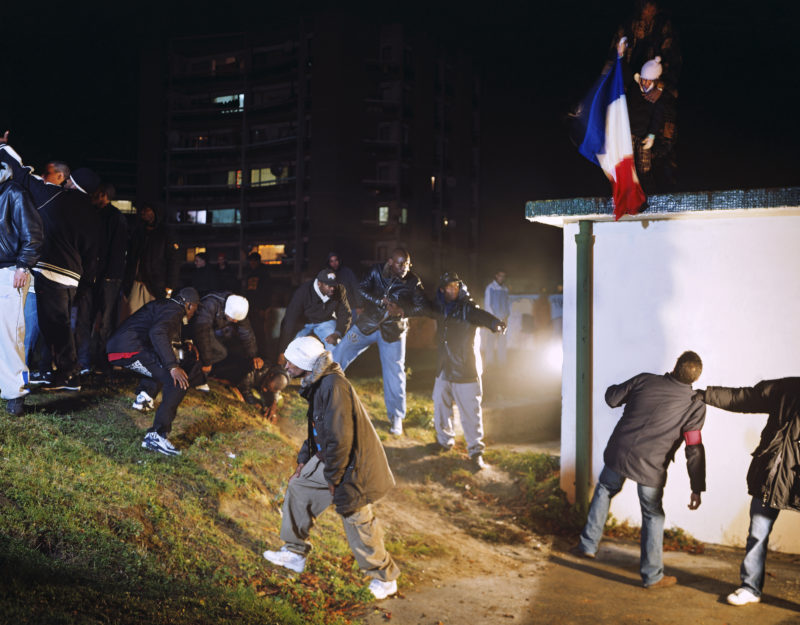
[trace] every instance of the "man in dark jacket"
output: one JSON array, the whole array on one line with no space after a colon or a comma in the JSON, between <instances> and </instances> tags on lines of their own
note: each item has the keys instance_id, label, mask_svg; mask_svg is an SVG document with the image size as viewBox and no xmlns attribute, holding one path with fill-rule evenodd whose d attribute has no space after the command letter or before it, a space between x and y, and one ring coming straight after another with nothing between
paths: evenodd
<instances>
[{"instance_id":1,"label":"man in dark jacket","mask_svg":"<svg viewBox=\"0 0 800 625\"><path fill-rule=\"evenodd\" d=\"M341 257L337 252L329 252L327 259L326 267L331 270L336 274L338 283L344 286L346 291L348 302L354 317L357 316L355 312L362 307L361 299L359 293L359 282L354 272L348 267L342 264Z\"/></svg>"},{"instance_id":2,"label":"man in dark jacket","mask_svg":"<svg viewBox=\"0 0 800 625\"><path fill-rule=\"evenodd\" d=\"M12 181L11 168L3 162L0 166L0 221L4 226L0 231L0 338L0 392L7 401L7 410L11 415L20 416L23 412L28 380L28 370L25 363L24 339L25 335L24 309L26 296L30 280L30 270L37 263L42 245L42 223L39 215L25 190Z\"/></svg>"},{"instance_id":3,"label":"man in dark jacket","mask_svg":"<svg viewBox=\"0 0 800 625\"><path fill-rule=\"evenodd\" d=\"M437 375L433 391L434 411L434 421L438 444L447 451L453 447L455 434L453 418L453 405L457 404L469 456L478 469L486 468L482 453L484 449L481 404L481 368L476 351L475 338L478 327L485 327L495 333L503 332L506 326L500 319L478 307L470 297L466 286L455 272L447 272L441 277L434 308L439 313L437 333L438 353Z\"/></svg>"},{"instance_id":4,"label":"man in dark jacket","mask_svg":"<svg viewBox=\"0 0 800 625\"><path fill-rule=\"evenodd\" d=\"M49 183L33 175L31 169L23 166L19 157L9 146L4 144L2 160L11 166L15 180L28 189L38 207L43 227L43 244L40 257L34 270L37 296L37 317L43 339L54 355L57 370L51 382L45 386L46 390L80 390L80 380L77 374L77 354L71 322L71 311L78 284L93 285L96 271L98 234L90 197L101 181L93 171L83 168L73 171L63 188Z\"/></svg>"},{"instance_id":5,"label":"man in dark jacket","mask_svg":"<svg viewBox=\"0 0 800 625\"><path fill-rule=\"evenodd\" d=\"M345 371L350 363L373 344L377 343L380 355L386 408L392 434L398 436L404 431L402 425L406 412L406 389L405 352L408 317L430 313L430 305L426 299L420 279L409 271L411 263L407 250L397 247L385 264L376 264L362 282L358 291L365 307L363 312L333 352L333 358Z\"/></svg>"},{"instance_id":6,"label":"man in dark jacket","mask_svg":"<svg viewBox=\"0 0 800 625\"><path fill-rule=\"evenodd\" d=\"M286 310L281 326L279 353L283 353L290 341L296 338L313 334L332 348L337 345L346 332L350 324L351 314L345 287L338 283L337 275L329 269L322 269L315 278L304 283L295 291Z\"/></svg>"},{"instance_id":7,"label":"man in dark jacket","mask_svg":"<svg viewBox=\"0 0 800 625\"><path fill-rule=\"evenodd\" d=\"M122 280L124 276L128 237L127 232L127 222L116 206L111 203L115 195L115 188L110 182L101 183L90 199L95 208L95 217L99 225L97 274L94 285L80 289L77 295L77 309L75 333L78 359L81 374L88 373L94 365L104 370L107 366L105 355L106 342L116 328L118 311L117 306ZM97 329L92 331L98 315L100 319Z\"/></svg>"},{"instance_id":8,"label":"man in dark jacket","mask_svg":"<svg viewBox=\"0 0 800 625\"><path fill-rule=\"evenodd\" d=\"M285 351L287 372L293 377L302 377L301 394L308 402L308 437L299 451L297 469L289 481L283 505L280 536L285 545L278 551L265 551L263 555L269 562L302 573L311 546L307 539L316 518L333 503L342 518L347 540L361 569L373 578L369 588L376 598L382 599L397 592L396 580L400 571L384 547L382 528L372 512L371 504L385 495L395 484L382 446L363 405L338 365L315 337L307 336L293 340Z\"/></svg>"},{"instance_id":9,"label":"man in dark jacket","mask_svg":"<svg viewBox=\"0 0 800 625\"><path fill-rule=\"evenodd\" d=\"M198 363L188 374L182 367L173 346L180 343L182 324L193 316L198 307L199 295L193 287L186 287L171 299L159 299L147 303L121 325L107 342L108 360L112 365L124 367L143 376L136 390L137 396L132 407L143 412L154 409L153 399L163 386L163 398L155 414L154 423L148 430L142 443L143 448L170 456L181 454L167 438L180 403L189 387L201 383L203 379Z\"/></svg>"},{"instance_id":10,"label":"man in dark jacket","mask_svg":"<svg viewBox=\"0 0 800 625\"><path fill-rule=\"evenodd\" d=\"M159 220L154 207L145 203L139 210L136 227L133 231L127 256L125 277L123 283L123 292L127 300L131 314L147 302L166 297L167 289L177 288L177 277L176 246L164 222Z\"/></svg>"},{"instance_id":11,"label":"man in dark jacket","mask_svg":"<svg viewBox=\"0 0 800 625\"><path fill-rule=\"evenodd\" d=\"M262 368L264 364L262 359L257 356L257 347L254 333L247 317L249 305L244 297L227 292L220 291L210 293L201 298L197 313L190 326L189 333L193 338L198 351L203 374L227 380L240 391L243 399L249 403L255 403L256 399L252 395L255 382L254 372Z\"/></svg>"},{"instance_id":12,"label":"man in dark jacket","mask_svg":"<svg viewBox=\"0 0 800 625\"><path fill-rule=\"evenodd\" d=\"M702 373L702 361L695 352L687 351L679 357L672 372L662 375L642 373L621 384L610 386L605 395L606 402L613 409L625 403L625 409L610 438L604 453L605 465L599 477L579 544L573 553L591 558L595 557L608 514L611 499L620 491L626 478L636 482L642 513L640 574L645 588L659 588L675 585L676 577L664 575L662 554L664 515L662 500L668 466L681 444L686 443L685 453L691 488L689 509L697 509L701 503L701 494L705 489L705 453L701 438L701 431L705 417L705 404L693 398L692 384Z\"/></svg>"},{"instance_id":13,"label":"man in dark jacket","mask_svg":"<svg viewBox=\"0 0 800 625\"><path fill-rule=\"evenodd\" d=\"M753 453L747 476L748 493L752 496L750 508L750 523L745 556L740 569L742 586L727 597L728 603L738 606L759 602L762 594L769 537L780 510L800 510L800 474L797 469L800 464L800 447L797 443L800 438L800 377L762 381L750 388L710 387L696 394L708 405L739 413L768 413L768 420L761 434L759 444Z\"/></svg>"}]
</instances>

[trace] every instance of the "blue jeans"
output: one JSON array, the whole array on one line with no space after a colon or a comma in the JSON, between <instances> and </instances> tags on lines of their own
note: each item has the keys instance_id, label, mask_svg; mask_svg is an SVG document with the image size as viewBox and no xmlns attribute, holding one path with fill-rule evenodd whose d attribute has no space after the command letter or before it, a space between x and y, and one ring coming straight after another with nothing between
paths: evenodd
<instances>
[{"instance_id":1,"label":"blue jeans","mask_svg":"<svg viewBox=\"0 0 800 625\"><path fill-rule=\"evenodd\" d=\"M755 596L760 596L763 588L768 542L771 531L780 510L764 505L760 499L753 497L750 508L750 524L746 547L746 553L740 568L740 575L743 587L749 589Z\"/></svg>"},{"instance_id":2,"label":"blue jeans","mask_svg":"<svg viewBox=\"0 0 800 625\"><path fill-rule=\"evenodd\" d=\"M406 333L402 334L398 341L388 342L382 338L380 330L376 331L369 335L364 335L356 326L352 326L340 343L332 352L333 360L341 365L343 370L371 345L377 343L380 357L382 371L385 405L389 422L394 426L395 419L403 420L406 413L406 376L405 369Z\"/></svg>"},{"instance_id":3,"label":"blue jeans","mask_svg":"<svg viewBox=\"0 0 800 625\"><path fill-rule=\"evenodd\" d=\"M34 362L37 364L36 370L40 372L50 371L52 367L50 350L41 338L41 333L39 328L37 308L37 300L35 291L29 291L25 302L24 313L26 331L24 344L26 364L30 369Z\"/></svg>"},{"instance_id":4,"label":"blue jeans","mask_svg":"<svg viewBox=\"0 0 800 625\"><path fill-rule=\"evenodd\" d=\"M663 487L656 488L637 484L637 488L642 515L640 571L644 585L649 586L660 581L664 574L663 567L663 529L665 518L662 505ZM608 515L611 500L622 488L625 478L604 465L598 480L590 506L587 521L580 538L580 547L585 553L596 554Z\"/></svg>"},{"instance_id":5,"label":"blue jeans","mask_svg":"<svg viewBox=\"0 0 800 625\"><path fill-rule=\"evenodd\" d=\"M335 318L327 321L315 324L311 323L305 324L303 328L296 334L295 339L313 334L322 341L326 348L329 348L329 344L325 342L325 338L336 331L336 322ZM331 350L334 346L330 346Z\"/></svg>"}]
</instances>

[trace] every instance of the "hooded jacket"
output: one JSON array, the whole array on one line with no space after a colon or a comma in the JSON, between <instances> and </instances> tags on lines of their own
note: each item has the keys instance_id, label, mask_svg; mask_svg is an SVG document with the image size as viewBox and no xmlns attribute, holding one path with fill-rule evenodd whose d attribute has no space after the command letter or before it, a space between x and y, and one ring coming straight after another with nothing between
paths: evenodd
<instances>
[{"instance_id":1,"label":"hooded jacket","mask_svg":"<svg viewBox=\"0 0 800 625\"><path fill-rule=\"evenodd\" d=\"M762 431L759 444L752 454L752 459L747 476L748 493L773 509L790 509L800 511L800 425L800 377L761 381L751 388L708 387L705 392L705 402L709 405L735 412L746 413L765 413L769 415L766 425Z\"/></svg>"},{"instance_id":2,"label":"hooded jacket","mask_svg":"<svg viewBox=\"0 0 800 625\"><path fill-rule=\"evenodd\" d=\"M199 305L191 326L203 367L212 363L212 356L216 351L213 346L218 338L229 338L236 334L240 340L247 357L251 359L255 358L257 354L257 346L255 336L249 320L246 318L238 322L229 321L225 314L225 307L227 299L232 293L224 292L213 292L201 298Z\"/></svg>"},{"instance_id":3,"label":"hooded jacket","mask_svg":"<svg viewBox=\"0 0 800 625\"><path fill-rule=\"evenodd\" d=\"M426 299L421 281L415 274L408 272L404 278L393 277L386 264L375 264L358 288L365 310L357 319L355 324L363 334L369 335L380 329L382 338L388 342L398 341L408 328L407 317L423 315L430 312L430 305ZM403 309L404 317L390 317L383 303L384 298L398 305Z\"/></svg>"},{"instance_id":4,"label":"hooded jacket","mask_svg":"<svg viewBox=\"0 0 800 625\"><path fill-rule=\"evenodd\" d=\"M364 506L382 498L395 484L383 447L364 407L352 386L338 365L332 361L330 352L324 351L317 359L312 370L303 378L300 394L308 401L308 437L298 453L298 464L305 464L313 455L317 455L324 464L324 474L328 483L334 486L333 502L339 515L347 516Z\"/></svg>"},{"instance_id":5,"label":"hooded jacket","mask_svg":"<svg viewBox=\"0 0 800 625\"><path fill-rule=\"evenodd\" d=\"M316 277L300 285L293 295L287 308L281 324L281 332L278 353L283 353L288 345L305 323L322 323L336 318L336 331L341 339L350 327L351 312L345 288L341 283L336 286L334 292L325 303L315 289Z\"/></svg>"},{"instance_id":6,"label":"hooded jacket","mask_svg":"<svg viewBox=\"0 0 800 625\"><path fill-rule=\"evenodd\" d=\"M462 282L456 301L447 303L441 289L436 293L435 308L440 315L437 319L437 335L438 353L437 376L442 376L445 380L455 383L463 383L478 382L481 373L478 363L478 357L475 341L476 332L479 325L496 332L503 324L498 318L479 307L470 297L466 287Z\"/></svg>"},{"instance_id":7,"label":"hooded jacket","mask_svg":"<svg viewBox=\"0 0 800 625\"><path fill-rule=\"evenodd\" d=\"M186 313L185 306L179 300L172 299L158 299L147 303L124 322L114 333L107 342L106 350L110 357L113 354L130 356L143 351L154 351L164 368L169 370L180 365L172 348L173 343L181 340L182 321Z\"/></svg>"},{"instance_id":8,"label":"hooded jacket","mask_svg":"<svg viewBox=\"0 0 800 625\"><path fill-rule=\"evenodd\" d=\"M25 190L12 181L11 169L4 164L0 170L0 267L14 266L29 269L37 263L41 249L43 236L41 219Z\"/></svg>"},{"instance_id":9,"label":"hooded jacket","mask_svg":"<svg viewBox=\"0 0 800 625\"><path fill-rule=\"evenodd\" d=\"M699 433L704 423L706 410L702 401L693 400L692 385L681 382L670 374L659 375L642 373L621 384L609 386L604 398L610 407L615 408L625 404L623 414L615 427L604 452L604 463L613 471L640 484L655 488L663 487L666 481L667 469L677 450L686 439L687 445L685 451L692 492L699 493L705 491L705 450L699 439Z\"/></svg>"}]
</instances>

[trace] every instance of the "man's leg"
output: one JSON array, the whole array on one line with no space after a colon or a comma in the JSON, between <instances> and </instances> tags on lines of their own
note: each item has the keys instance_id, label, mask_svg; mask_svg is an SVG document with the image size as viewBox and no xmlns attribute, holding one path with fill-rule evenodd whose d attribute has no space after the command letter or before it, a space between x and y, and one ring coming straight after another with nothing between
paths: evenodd
<instances>
[{"instance_id":1,"label":"man's leg","mask_svg":"<svg viewBox=\"0 0 800 625\"><path fill-rule=\"evenodd\" d=\"M332 496L324 476L324 464L314 455L304 466L299 476L292 477L288 484L282 509L282 519L280 537L284 542L284 548L294 553L304 556L311 550L311 546L307 539L317 517L323 513L332 503Z\"/></svg>"},{"instance_id":2,"label":"man's leg","mask_svg":"<svg viewBox=\"0 0 800 625\"><path fill-rule=\"evenodd\" d=\"M76 346L77 360L78 367L80 371L90 369L92 364L91 359L91 339L93 321L94 301L92 289L83 287L77 292L75 297L76 317L74 338Z\"/></svg>"},{"instance_id":3,"label":"man's leg","mask_svg":"<svg viewBox=\"0 0 800 625\"><path fill-rule=\"evenodd\" d=\"M374 516L371 506L368 504L346 517L342 517L343 524L348 543L355 558L361 569L371 577L384 582L389 582L396 579L400 575L400 571L390 554L385 549L382 527L378 519Z\"/></svg>"},{"instance_id":4,"label":"man's leg","mask_svg":"<svg viewBox=\"0 0 800 625\"><path fill-rule=\"evenodd\" d=\"M185 395L186 391L175 384L168 370L163 367L154 353L145 351L137 354L133 358L117 361L116 363L144 376L137 388L137 392L143 390L153 399L158 391L158 386L161 386L162 394L162 400L156 411L153 424L147 432L155 432L165 438L169 433L179 405Z\"/></svg>"},{"instance_id":5,"label":"man's leg","mask_svg":"<svg viewBox=\"0 0 800 625\"><path fill-rule=\"evenodd\" d=\"M768 542L771 531L780 510L764 505L760 499L753 497L750 508L750 524L746 547L746 553L741 565L740 572L742 587L747 589L755 595L760 597L763 589Z\"/></svg>"},{"instance_id":6,"label":"man's leg","mask_svg":"<svg viewBox=\"0 0 800 625\"><path fill-rule=\"evenodd\" d=\"M472 458L483 453L485 446L483 439L484 432L483 427L481 402L482 394L481 381L476 382L452 384L451 388L458 408L469 456Z\"/></svg>"},{"instance_id":7,"label":"man's leg","mask_svg":"<svg viewBox=\"0 0 800 625\"><path fill-rule=\"evenodd\" d=\"M48 346L52 346L59 377L63 379L69 378L74 372L77 360L74 339L70 321L70 313L75 292L75 288L57 284L38 273L36 277L37 301L37 310L41 332Z\"/></svg>"},{"instance_id":8,"label":"man's leg","mask_svg":"<svg viewBox=\"0 0 800 625\"><path fill-rule=\"evenodd\" d=\"M663 496L663 487L655 488L638 484L638 492L642 516L642 523L640 547L641 554L640 561L640 571L644 586L650 586L658 582L664 577L663 562L663 530L665 518L662 502Z\"/></svg>"},{"instance_id":9,"label":"man's leg","mask_svg":"<svg viewBox=\"0 0 800 625\"><path fill-rule=\"evenodd\" d=\"M335 318L330 320L316 324L311 324L311 330L323 343L326 347L326 349L333 349L333 346L325 342L325 339L336 331L336 322Z\"/></svg>"},{"instance_id":10,"label":"man's leg","mask_svg":"<svg viewBox=\"0 0 800 625\"><path fill-rule=\"evenodd\" d=\"M100 323L98 331L95 335L94 346L94 354L96 357L96 364L100 364L103 360L102 356L105 352L106 343L117 326L119 293L120 291L121 280L117 279L105 279L100 287L95 292L95 301L100 310Z\"/></svg>"},{"instance_id":11,"label":"man's leg","mask_svg":"<svg viewBox=\"0 0 800 625\"><path fill-rule=\"evenodd\" d=\"M449 449L455 444L455 434L453 416L453 398L451 384L440 375L435 380L432 398L434 403L434 423L436 432L437 442L443 447Z\"/></svg>"},{"instance_id":12,"label":"man's leg","mask_svg":"<svg viewBox=\"0 0 800 625\"><path fill-rule=\"evenodd\" d=\"M621 489L626 479L604 465L598 479L590 506L586 524L581 534L579 548L585 554L594 555L597 551L608 515L611 500Z\"/></svg>"},{"instance_id":13,"label":"man's leg","mask_svg":"<svg viewBox=\"0 0 800 625\"><path fill-rule=\"evenodd\" d=\"M382 336L378 336L378 345L381 363L384 391L384 397L387 414L391 427L392 434L402 434L402 422L406 414L406 382L405 361L406 335L404 331L399 340L390 342L385 341ZM379 330L376 334L380 334Z\"/></svg>"},{"instance_id":14,"label":"man's leg","mask_svg":"<svg viewBox=\"0 0 800 625\"><path fill-rule=\"evenodd\" d=\"M378 341L380 331L379 330L369 335L364 335L356 326L352 326L340 343L334 349L332 353L333 360L339 364L343 370L346 370L350 363L354 360L370 346Z\"/></svg>"},{"instance_id":15,"label":"man's leg","mask_svg":"<svg viewBox=\"0 0 800 625\"><path fill-rule=\"evenodd\" d=\"M35 292L29 291L25 302L24 311L25 326L26 326L24 347L26 363L29 368L33 363L35 359L35 349L40 335L36 307L36 297Z\"/></svg>"},{"instance_id":16,"label":"man's leg","mask_svg":"<svg viewBox=\"0 0 800 625\"><path fill-rule=\"evenodd\" d=\"M25 388L28 381L28 371L25 361L24 345L25 337L25 320L24 309L29 279L23 288L18 289L13 286L13 278L16 270L14 266L0 269L0 388L4 399L16 399L29 393Z\"/></svg>"}]
</instances>

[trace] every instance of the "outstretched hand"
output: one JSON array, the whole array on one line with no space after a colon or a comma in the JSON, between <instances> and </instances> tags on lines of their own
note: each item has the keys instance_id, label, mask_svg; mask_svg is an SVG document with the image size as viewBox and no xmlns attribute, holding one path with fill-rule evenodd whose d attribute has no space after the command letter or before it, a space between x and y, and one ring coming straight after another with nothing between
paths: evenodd
<instances>
[{"instance_id":1,"label":"outstretched hand","mask_svg":"<svg viewBox=\"0 0 800 625\"><path fill-rule=\"evenodd\" d=\"M701 494L693 492L690 497L690 502L688 506L689 510L695 510L699 508L701 504Z\"/></svg>"}]
</instances>

